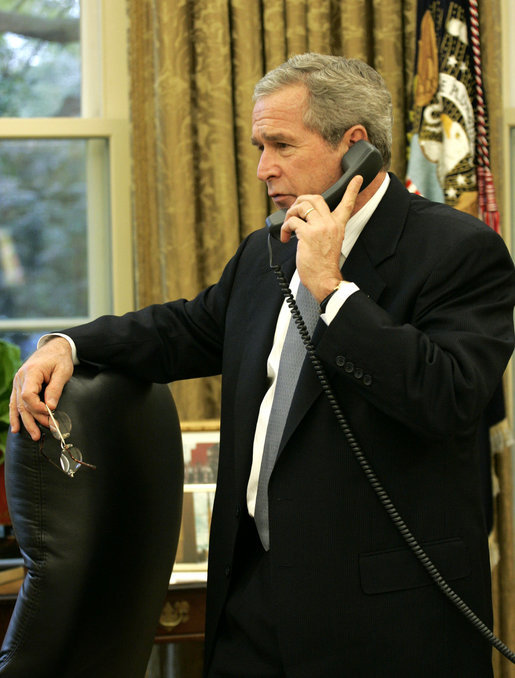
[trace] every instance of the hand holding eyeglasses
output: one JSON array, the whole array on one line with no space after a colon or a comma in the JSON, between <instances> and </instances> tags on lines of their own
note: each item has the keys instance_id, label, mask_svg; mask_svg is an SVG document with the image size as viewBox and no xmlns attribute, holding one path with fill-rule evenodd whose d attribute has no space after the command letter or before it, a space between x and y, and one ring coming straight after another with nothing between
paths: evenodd
<instances>
[{"instance_id":1,"label":"hand holding eyeglasses","mask_svg":"<svg viewBox=\"0 0 515 678\"><path fill-rule=\"evenodd\" d=\"M48 426L48 414L46 408L46 404L53 410L57 407L63 388L72 375L74 367L69 343L63 337L55 337L46 343L28 358L20 368L14 378L9 408L10 412L10 423L12 433L19 433L22 421L26 430L33 440L38 441L42 435L38 423L44 426ZM45 386L45 404L39 396Z\"/></svg>"}]
</instances>

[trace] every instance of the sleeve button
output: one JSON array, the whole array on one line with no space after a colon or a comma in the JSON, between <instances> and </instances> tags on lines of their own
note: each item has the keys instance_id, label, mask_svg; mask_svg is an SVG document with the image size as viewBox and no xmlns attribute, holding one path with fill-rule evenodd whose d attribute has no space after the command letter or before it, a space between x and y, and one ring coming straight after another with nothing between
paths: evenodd
<instances>
[{"instance_id":1,"label":"sleeve button","mask_svg":"<svg viewBox=\"0 0 515 678\"><path fill-rule=\"evenodd\" d=\"M366 386L370 386L372 383L372 379L371 375L367 374L365 374L363 378L363 384Z\"/></svg>"},{"instance_id":2,"label":"sleeve button","mask_svg":"<svg viewBox=\"0 0 515 678\"><path fill-rule=\"evenodd\" d=\"M342 367L344 366L346 361L344 356L339 355L339 356L336 357L336 362L337 366Z\"/></svg>"}]
</instances>

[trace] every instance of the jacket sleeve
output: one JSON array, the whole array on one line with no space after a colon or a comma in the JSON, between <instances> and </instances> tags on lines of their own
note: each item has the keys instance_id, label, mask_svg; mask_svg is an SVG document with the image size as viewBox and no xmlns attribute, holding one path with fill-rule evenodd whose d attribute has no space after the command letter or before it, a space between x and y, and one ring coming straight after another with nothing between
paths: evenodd
<instances>
[{"instance_id":1,"label":"jacket sleeve","mask_svg":"<svg viewBox=\"0 0 515 678\"><path fill-rule=\"evenodd\" d=\"M62 331L75 342L79 362L130 371L134 376L159 383L166 383L180 379L208 376L220 373L221 369L226 310L239 260L247 244L244 240L237 252L225 268L219 281L206 289L190 301L182 299L162 304L156 304L121 316L107 315L85 324Z\"/></svg>"}]
</instances>

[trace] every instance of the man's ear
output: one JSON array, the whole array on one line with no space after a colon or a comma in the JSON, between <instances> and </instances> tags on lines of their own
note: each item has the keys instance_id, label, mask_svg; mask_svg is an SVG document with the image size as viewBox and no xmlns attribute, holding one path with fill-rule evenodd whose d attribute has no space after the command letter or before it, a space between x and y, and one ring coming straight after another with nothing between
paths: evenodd
<instances>
[{"instance_id":1,"label":"man's ear","mask_svg":"<svg viewBox=\"0 0 515 678\"><path fill-rule=\"evenodd\" d=\"M349 147L358 141L363 139L368 141L368 135L365 127L360 124L356 124L347 130L344 135L343 139Z\"/></svg>"}]
</instances>

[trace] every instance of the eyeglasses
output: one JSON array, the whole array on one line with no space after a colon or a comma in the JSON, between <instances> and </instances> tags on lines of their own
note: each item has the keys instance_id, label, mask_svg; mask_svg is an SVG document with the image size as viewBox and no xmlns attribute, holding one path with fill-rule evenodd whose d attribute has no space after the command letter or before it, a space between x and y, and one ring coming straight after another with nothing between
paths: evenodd
<instances>
[{"instance_id":1,"label":"eyeglasses","mask_svg":"<svg viewBox=\"0 0 515 678\"><path fill-rule=\"evenodd\" d=\"M66 443L65 439L69 437L72 426L70 417L64 412L52 412L49 407L45 404L50 419L49 428L54 438L60 441L61 447L60 466L53 461L43 450L45 437L44 433L40 439L39 450L41 453L50 463L70 477L74 476L78 469L82 466L92 469L96 469L96 466L83 461L81 451L71 443Z\"/></svg>"}]
</instances>

